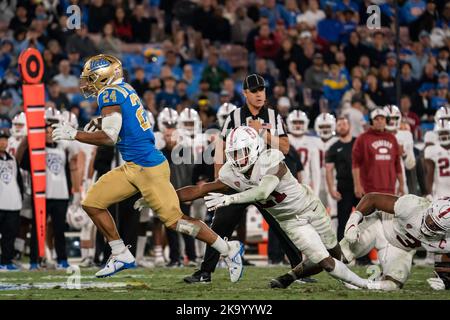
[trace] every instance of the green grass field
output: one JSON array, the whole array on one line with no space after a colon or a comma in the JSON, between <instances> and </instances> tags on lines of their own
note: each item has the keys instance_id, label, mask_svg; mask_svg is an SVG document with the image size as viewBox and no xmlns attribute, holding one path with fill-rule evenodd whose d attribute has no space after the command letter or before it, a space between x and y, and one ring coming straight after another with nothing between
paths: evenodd
<instances>
[{"instance_id":1,"label":"green grass field","mask_svg":"<svg viewBox=\"0 0 450 320\"><path fill-rule=\"evenodd\" d=\"M323 273L314 277L319 282L307 284L294 283L289 289L269 289L268 282L271 278L287 271L286 267L249 267L245 269L243 277L238 283L233 284L229 282L227 270L223 269L218 269L214 275L212 283L189 285L182 281L183 277L193 272L194 268L183 268L173 269L165 268L128 270L106 279L98 279L94 277L95 269L81 270L81 283L82 289L69 289L65 288L68 276L65 272L58 271L44 272L26 272L0 273L0 299L93 299L97 300L114 299L190 299L197 300L217 299L222 300L257 299L261 300L280 299L284 300L291 299L299 300L304 299L331 299L335 300L350 299L450 299L449 291L434 291L426 284L426 279L432 275L432 268L414 266L411 276L403 290L391 293L362 290L349 290L335 280ZM359 275L366 276L366 267L352 267ZM49 289L32 288L33 286L44 286ZM18 290L13 285L21 285L24 289ZM6 290L12 287L16 290Z\"/></svg>"}]
</instances>

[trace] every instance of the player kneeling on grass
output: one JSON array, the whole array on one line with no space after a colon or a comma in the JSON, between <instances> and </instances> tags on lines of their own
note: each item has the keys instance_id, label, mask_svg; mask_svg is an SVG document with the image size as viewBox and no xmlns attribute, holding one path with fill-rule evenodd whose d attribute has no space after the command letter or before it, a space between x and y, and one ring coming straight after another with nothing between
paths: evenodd
<instances>
[{"instance_id":1,"label":"player kneeling on grass","mask_svg":"<svg viewBox=\"0 0 450 320\"><path fill-rule=\"evenodd\" d=\"M112 248L112 254L105 267L96 273L96 277L106 277L124 269L135 267L135 259L120 237L113 219L107 209L111 205L140 192L153 210L167 227L173 230L190 235L209 244L224 256L229 268L231 281L238 281L242 273L242 259L243 245L237 241L228 242L221 238L201 221L184 215L181 211L175 190L170 182L170 169L165 157L155 146L155 140L147 114L135 90L123 80L123 72L121 62L113 56L100 54L89 59L84 65L80 80L80 88L86 97L96 96L101 113L101 124L97 119L85 127L88 132L78 131L68 124L57 124L53 133L53 140L77 140L84 143L99 145L117 145L125 164L110 171L104 175L91 187L82 203L83 208L106 238ZM89 130L94 127L99 130Z\"/></svg>"},{"instance_id":2,"label":"player kneeling on grass","mask_svg":"<svg viewBox=\"0 0 450 320\"><path fill-rule=\"evenodd\" d=\"M281 227L304 255L314 263L319 265L333 277L363 288L367 288L368 280L360 278L350 270L340 261L332 257L328 251L338 252L340 257L340 250L335 234L332 229L330 220L323 205L308 186L299 184L297 179L293 177L283 161L284 156L278 149L270 149L264 150L264 141L252 127L242 126L232 130L228 135L226 141L226 162L219 172L219 177L216 181L198 186L189 186L176 190L180 201L190 201L203 197L208 210L214 210L220 207L238 203L258 203L277 219ZM142 207L146 205L144 200L137 200L136 207ZM239 193L228 195L216 192L227 192L232 190L238 191Z\"/></svg>"},{"instance_id":3,"label":"player kneeling on grass","mask_svg":"<svg viewBox=\"0 0 450 320\"><path fill-rule=\"evenodd\" d=\"M450 253L450 238L450 198L442 198L432 202L426 199L413 195L407 195L400 197L379 193L369 193L364 196L358 204L355 212L351 214L346 226L344 239L340 243L344 257L348 262L364 255L375 246L379 250L378 254L383 271L383 276L381 280L372 282L371 286L375 289L388 291L402 288L410 274L413 258L416 248L422 246L427 250L439 253ZM442 260L435 263L438 278L431 278L427 280L431 287L436 290L442 290L449 287L450 281L450 260L447 255L442 255ZM271 281L272 287L286 288L297 278L312 275L304 266L300 265L293 270Z\"/></svg>"}]
</instances>

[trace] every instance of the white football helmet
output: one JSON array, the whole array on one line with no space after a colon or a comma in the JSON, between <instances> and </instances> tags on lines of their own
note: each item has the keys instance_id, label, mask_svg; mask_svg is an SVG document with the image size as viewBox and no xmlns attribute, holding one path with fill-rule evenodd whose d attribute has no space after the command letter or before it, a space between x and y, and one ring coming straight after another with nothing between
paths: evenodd
<instances>
[{"instance_id":1,"label":"white football helmet","mask_svg":"<svg viewBox=\"0 0 450 320\"><path fill-rule=\"evenodd\" d=\"M386 129L389 131L395 131L399 129L401 123L402 115L399 109L396 105L385 105L384 109L388 115L388 119L389 119L388 123L386 125Z\"/></svg>"},{"instance_id":2,"label":"white football helmet","mask_svg":"<svg viewBox=\"0 0 450 320\"><path fill-rule=\"evenodd\" d=\"M241 127L234 128L228 135L226 139L226 145L225 152L227 161L231 163L240 173L244 173L249 170L251 166L255 163L258 158L259 154L263 151L264 145L263 139L258 134L256 130L247 126L239 126Z\"/></svg>"},{"instance_id":3,"label":"white football helmet","mask_svg":"<svg viewBox=\"0 0 450 320\"><path fill-rule=\"evenodd\" d=\"M431 205L428 209L423 218L420 231L430 240L438 240L444 238L450 230L450 197L444 197L433 201Z\"/></svg>"},{"instance_id":4,"label":"white football helmet","mask_svg":"<svg viewBox=\"0 0 450 320\"><path fill-rule=\"evenodd\" d=\"M326 140L331 138L331 137L335 135L336 124L336 120L334 116L332 114L328 113L321 113L316 119L314 125L315 130L319 136L321 138Z\"/></svg>"},{"instance_id":5,"label":"white football helmet","mask_svg":"<svg viewBox=\"0 0 450 320\"><path fill-rule=\"evenodd\" d=\"M450 122L450 106L448 105L447 105L439 108L436 112L434 117L435 121L435 125L437 126L439 125L443 127L446 123Z\"/></svg>"},{"instance_id":6,"label":"white football helmet","mask_svg":"<svg viewBox=\"0 0 450 320\"><path fill-rule=\"evenodd\" d=\"M152 129L153 131L155 124L155 118L152 113L151 111L147 110L146 109L147 115L148 121L149 121Z\"/></svg>"},{"instance_id":7,"label":"white football helmet","mask_svg":"<svg viewBox=\"0 0 450 320\"><path fill-rule=\"evenodd\" d=\"M176 127L178 120L179 115L178 115L177 111L171 108L167 107L165 107L159 114L157 118L158 124L158 128L160 132L164 132L164 130L168 127Z\"/></svg>"},{"instance_id":8,"label":"white football helmet","mask_svg":"<svg viewBox=\"0 0 450 320\"><path fill-rule=\"evenodd\" d=\"M290 112L287 118L287 123L288 131L293 134L296 135L301 135L305 134L308 130L309 120L305 112L299 110L295 110L291 112Z\"/></svg>"},{"instance_id":9,"label":"white football helmet","mask_svg":"<svg viewBox=\"0 0 450 320\"><path fill-rule=\"evenodd\" d=\"M219 108L217 112L217 117L219 125L222 128L226 120L226 119L231 112L237 108L238 107L231 103L223 103Z\"/></svg>"},{"instance_id":10,"label":"white football helmet","mask_svg":"<svg viewBox=\"0 0 450 320\"><path fill-rule=\"evenodd\" d=\"M197 111L193 109L189 108L185 108L179 115L177 128L186 132L192 137L196 134L201 133L202 131L202 123L199 115Z\"/></svg>"},{"instance_id":11,"label":"white football helmet","mask_svg":"<svg viewBox=\"0 0 450 320\"><path fill-rule=\"evenodd\" d=\"M434 130L436 132L438 139L439 144L443 146L447 146L450 145L450 122L448 121L441 121L436 123Z\"/></svg>"},{"instance_id":12,"label":"white football helmet","mask_svg":"<svg viewBox=\"0 0 450 320\"><path fill-rule=\"evenodd\" d=\"M62 118L60 111L52 107L48 107L47 109L46 107L44 114L44 118L47 123L57 123L61 122Z\"/></svg>"},{"instance_id":13,"label":"white football helmet","mask_svg":"<svg viewBox=\"0 0 450 320\"><path fill-rule=\"evenodd\" d=\"M69 111L66 110L62 112L61 117L63 122L67 123L72 127L76 129L78 129L79 125L78 120L75 114Z\"/></svg>"},{"instance_id":14,"label":"white football helmet","mask_svg":"<svg viewBox=\"0 0 450 320\"><path fill-rule=\"evenodd\" d=\"M12 124L11 133L13 137L19 138L27 136L27 127L26 116L24 112L21 112L15 116L12 120Z\"/></svg>"},{"instance_id":15,"label":"white football helmet","mask_svg":"<svg viewBox=\"0 0 450 320\"><path fill-rule=\"evenodd\" d=\"M72 227L79 230L80 229L88 223L90 218L89 217L87 213L83 210L81 206L71 205L68 208L66 219L68 224Z\"/></svg>"}]
</instances>

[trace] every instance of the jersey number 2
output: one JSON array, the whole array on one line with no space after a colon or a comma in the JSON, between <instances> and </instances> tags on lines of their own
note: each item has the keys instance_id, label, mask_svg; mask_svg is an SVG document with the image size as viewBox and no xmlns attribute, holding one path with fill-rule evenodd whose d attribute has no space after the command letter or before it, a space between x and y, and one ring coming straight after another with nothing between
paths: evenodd
<instances>
[{"instance_id":1,"label":"jersey number 2","mask_svg":"<svg viewBox=\"0 0 450 320\"><path fill-rule=\"evenodd\" d=\"M449 168L450 166L450 162L448 158L441 158L438 160L439 170L439 174L441 177L450 176L450 172Z\"/></svg>"},{"instance_id":2,"label":"jersey number 2","mask_svg":"<svg viewBox=\"0 0 450 320\"><path fill-rule=\"evenodd\" d=\"M144 131L148 130L151 126L149 121L148 120L147 115L144 109L138 96L134 93L130 96L130 98L133 106L138 105L139 105L139 107L136 111L136 116L139 122L140 126Z\"/></svg>"}]
</instances>

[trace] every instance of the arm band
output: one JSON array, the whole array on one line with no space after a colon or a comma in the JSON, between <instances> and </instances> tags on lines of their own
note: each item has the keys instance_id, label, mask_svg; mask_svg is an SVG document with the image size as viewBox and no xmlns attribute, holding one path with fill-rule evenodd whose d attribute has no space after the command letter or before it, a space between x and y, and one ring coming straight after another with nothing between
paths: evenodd
<instances>
[{"instance_id":1,"label":"arm band","mask_svg":"<svg viewBox=\"0 0 450 320\"><path fill-rule=\"evenodd\" d=\"M117 112L112 112L114 113L109 114L103 118L102 119L102 131L104 131L113 142L114 144L117 142L119 134L121 129L122 123L122 116L121 114Z\"/></svg>"}]
</instances>

